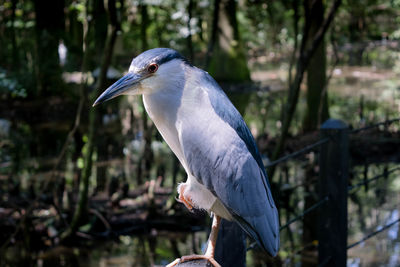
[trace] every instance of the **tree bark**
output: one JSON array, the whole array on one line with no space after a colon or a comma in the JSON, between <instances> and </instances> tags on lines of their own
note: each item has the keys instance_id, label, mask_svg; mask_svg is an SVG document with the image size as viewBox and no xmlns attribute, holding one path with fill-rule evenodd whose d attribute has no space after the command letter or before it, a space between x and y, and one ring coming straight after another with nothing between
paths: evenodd
<instances>
[{"instance_id":1,"label":"tree bark","mask_svg":"<svg viewBox=\"0 0 400 267\"><path fill-rule=\"evenodd\" d=\"M295 63L296 55L298 48L298 43L299 23L300 18L299 13L299 2L298 0L294 0L292 3L292 8L294 12L293 16L293 20L294 40L294 46L290 61L288 75L288 85L292 84L293 77L292 73L294 64Z\"/></svg>"},{"instance_id":2,"label":"tree bark","mask_svg":"<svg viewBox=\"0 0 400 267\"><path fill-rule=\"evenodd\" d=\"M95 61L94 63L101 64L101 56L104 51L105 40L107 39L108 29L108 19L105 4L106 1L97 1L92 1L93 7L93 26L94 42L95 46L93 47L94 51L93 51L95 56L93 57Z\"/></svg>"},{"instance_id":3,"label":"tree bark","mask_svg":"<svg viewBox=\"0 0 400 267\"><path fill-rule=\"evenodd\" d=\"M152 135L153 127L149 126L148 117L143 102L142 103L142 112L143 134L144 150L138 166L137 180L138 184L142 184L145 178L149 179L151 164L153 160L153 155L151 147ZM147 7L148 6L142 3L140 4L141 22L141 32L142 50L144 51L148 49L147 30L149 22L149 17Z\"/></svg>"},{"instance_id":4,"label":"tree bark","mask_svg":"<svg viewBox=\"0 0 400 267\"><path fill-rule=\"evenodd\" d=\"M327 97L326 93L322 96L327 81L326 72L326 51L325 40L322 39L311 59L307 68L307 108L303 124L303 131L313 131L317 129L320 121L324 121L328 118L329 114ZM310 25L310 31L308 44L312 43L312 38L318 30L319 26L323 23L324 17L324 5L322 0L313 1L311 0L307 0L304 5L307 23ZM321 109L321 115L319 113Z\"/></svg>"},{"instance_id":5,"label":"tree bark","mask_svg":"<svg viewBox=\"0 0 400 267\"><path fill-rule=\"evenodd\" d=\"M144 51L148 49L147 32L147 30L149 22L149 18L147 9L147 5L141 2L139 6L140 10L141 18L141 28L140 30L142 46L142 51Z\"/></svg>"},{"instance_id":6,"label":"tree bark","mask_svg":"<svg viewBox=\"0 0 400 267\"><path fill-rule=\"evenodd\" d=\"M62 81L61 76L61 69L59 64L58 45L65 27L64 22L64 10L65 4L63 0L43 0L41 1L34 1L35 16L36 23L37 65L37 80L36 78L37 86L37 95L41 95L56 91L57 90L61 90Z\"/></svg>"},{"instance_id":7,"label":"tree bark","mask_svg":"<svg viewBox=\"0 0 400 267\"><path fill-rule=\"evenodd\" d=\"M191 23L193 12L194 0L189 0L188 6L187 11L188 9L188 19L187 26L188 30L187 43L188 55L190 62L194 63L193 62L194 57L193 50L193 46L191 28Z\"/></svg>"},{"instance_id":8,"label":"tree bark","mask_svg":"<svg viewBox=\"0 0 400 267\"><path fill-rule=\"evenodd\" d=\"M312 131L317 130L320 122L326 120L329 114L328 107L327 95L325 91L325 87L327 82L326 73L326 50L324 37L316 49L315 53L311 56L307 69L307 103L306 112L303 123L303 131ZM310 245L314 240L318 240L318 233L317 229L318 213L311 213L303 218L303 226L302 241L304 249L302 253L302 266L315 266L317 259L313 257L315 251L315 247ZM309 40L307 40L309 46L313 37L317 32L319 27L324 19L324 5L322 0L312 1L314 0L308 0L304 2L305 18L310 28ZM318 177L318 173L316 173L310 163L305 173L305 189L307 193L304 198L305 204L304 209L308 209L316 203L319 198L310 192L315 192L315 187L312 182Z\"/></svg>"},{"instance_id":9,"label":"tree bark","mask_svg":"<svg viewBox=\"0 0 400 267\"><path fill-rule=\"evenodd\" d=\"M206 67L210 74L219 82L243 82L250 81L250 72L247 65L247 61L243 46L241 42L236 14L236 0L216 0L214 8L213 25L212 33L209 47L207 65Z\"/></svg>"},{"instance_id":10,"label":"tree bark","mask_svg":"<svg viewBox=\"0 0 400 267\"><path fill-rule=\"evenodd\" d=\"M209 67L212 52L217 41L218 29L219 14L220 4L221 0L214 0L214 7L213 11L212 24L211 37L209 42L207 51L206 55L205 68Z\"/></svg>"},{"instance_id":11,"label":"tree bark","mask_svg":"<svg viewBox=\"0 0 400 267\"><path fill-rule=\"evenodd\" d=\"M12 55L13 61L12 68L13 66L14 70L18 70L19 65L19 61L17 44L15 32L15 26L14 28L15 19L16 13L15 15L16 10L17 0L12 0L11 3L11 27L10 32L11 36L12 48Z\"/></svg>"}]
</instances>

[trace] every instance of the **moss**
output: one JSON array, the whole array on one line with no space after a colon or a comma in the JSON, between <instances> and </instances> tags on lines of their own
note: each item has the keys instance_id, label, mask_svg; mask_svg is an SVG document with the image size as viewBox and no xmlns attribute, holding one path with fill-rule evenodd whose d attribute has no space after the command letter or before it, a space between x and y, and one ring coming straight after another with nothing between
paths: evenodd
<instances>
[{"instance_id":1,"label":"moss","mask_svg":"<svg viewBox=\"0 0 400 267\"><path fill-rule=\"evenodd\" d=\"M232 47L228 52L220 48L216 48L214 52L208 68L208 72L219 82L241 82L250 81L250 72L247 66L247 61L244 51L239 47Z\"/></svg>"}]
</instances>

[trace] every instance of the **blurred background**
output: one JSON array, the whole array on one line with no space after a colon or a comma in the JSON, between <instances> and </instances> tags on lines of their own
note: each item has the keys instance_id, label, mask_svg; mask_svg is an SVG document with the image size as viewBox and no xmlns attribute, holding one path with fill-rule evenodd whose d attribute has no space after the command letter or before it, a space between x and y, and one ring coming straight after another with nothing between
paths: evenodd
<instances>
[{"instance_id":1,"label":"blurred background","mask_svg":"<svg viewBox=\"0 0 400 267\"><path fill-rule=\"evenodd\" d=\"M318 148L276 165L267 164L320 140L319 126L328 118L340 119L353 130L380 122L389 122L350 135L349 157L348 245L399 218L400 181L397 167L400 159L399 124L400 100L400 0L289 0L285 1L233 0L180 0L176 1L94 0L1 0L0 7L0 266L144 266L163 265L182 255L200 252L205 246L211 218L204 212L190 212L175 200L177 184L186 180L186 174L147 116L140 97L121 97L94 108L90 108L97 96L126 72L133 57L150 48L167 47L176 49L195 65L208 71L221 85L245 119L255 137L268 170L282 226L298 217L296 221L281 230L281 251L274 259L256 250L247 251L247 266L316 266L318 259L317 211L311 211L304 216L297 217L318 201ZM348 250L347 266L400 266L400 242L399 223Z\"/></svg>"}]
</instances>

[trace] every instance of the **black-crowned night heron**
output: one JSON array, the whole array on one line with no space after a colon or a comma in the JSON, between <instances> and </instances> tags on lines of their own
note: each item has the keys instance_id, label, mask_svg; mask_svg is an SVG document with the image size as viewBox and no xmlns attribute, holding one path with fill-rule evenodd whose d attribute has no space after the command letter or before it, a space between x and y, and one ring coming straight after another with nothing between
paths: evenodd
<instances>
[{"instance_id":1,"label":"black-crowned night heron","mask_svg":"<svg viewBox=\"0 0 400 267\"><path fill-rule=\"evenodd\" d=\"M206 210L214 215L211 234L205 255L195 255L183 257L183 261L203 257L218 266L214 259L215 243L221 218L236 221L248 235L258 242L258 244L273 256L277 254L279 246L279 230L278 213L272 197L267 175L253 137L242 117L216 82L208 73L193 66L175 50L164 48L156 48L144 52L133 59L127 74L103 92L95 102L94 106L120 95L142 95L146 111L167 143L180 161L188 175L187 181L178 185L179 200L190 210L194 208ZM178 259L172 264L178 264Z\"/></svg>"}]
</instances>

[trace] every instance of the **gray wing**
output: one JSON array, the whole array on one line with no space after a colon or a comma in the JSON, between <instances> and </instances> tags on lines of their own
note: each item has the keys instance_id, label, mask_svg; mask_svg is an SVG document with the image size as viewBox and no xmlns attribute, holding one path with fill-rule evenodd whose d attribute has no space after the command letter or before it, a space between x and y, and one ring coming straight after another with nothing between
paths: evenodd
<instances>
[{"instance_id":1,"label":"gray wing","mask_svg":"<svg viewBox=\"0 0 400 267\"><path fill-rule=\"evenodd\" d=\"M224 123L216 124L214 115L206 114L193 117L182 126L181 133L181 141L187 164L194 177L219 198L242 228L266 250L272 255L276 255L279 247L279 227L278 214L272 196L266 173L253 137L241 116L222 90L208 74L204 73L208 81L208 87L202 89L207 91L208 98L218 116Z\"/></svg>"}]
</instances>

